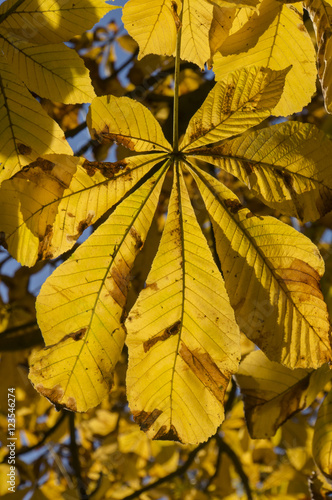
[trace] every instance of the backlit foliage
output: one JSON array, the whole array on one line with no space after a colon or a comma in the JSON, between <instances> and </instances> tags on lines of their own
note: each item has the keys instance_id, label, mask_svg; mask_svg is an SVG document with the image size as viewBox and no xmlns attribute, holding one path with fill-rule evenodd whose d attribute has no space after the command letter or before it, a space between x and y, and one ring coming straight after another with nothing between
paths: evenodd
<instances>
[{"instance_id":1,"label":"backlit foliage","mask_svg":"<svg viewBox=\"0 0 332 500\"><path fill-rule=\"evenodd\" d=\"M8 0L0 6L0 83L1 89L0 243L22 266L12 278L0 272L9 297L1 303L1 371L10 386L17 387L19 446L21 454L39 443L58 442L53 452L64 458L68 447L72 458L71 478L61 470L58 482L56 462L40 456L34 465L18 460L19 479L26 492L31 490L31 475L42 482L38 493L47 498L126 498L204 498L321 499L329 489L325 477L332 479L331 376L331 259L325 231L331 225L332 187L331 96L330 52L332 4L324 0L290 3L274 0L127 0L121 13L126 35L109 16L104 24L86 32L115 6L96 0L62 1ZM6 386L2 391L1 433L6 442ZM83 147L66 141L84 129L87 142ZM41 270L44 282L35 299L31 284ZM6 447L2 447L1 478L7 478ZM127 64L117 59L120 49L130 54ZM153 481L146 487L146 475ZM50 401L61 414L58 418ZM82 446L78 457L77 439Z\"/></svg>"}]
</instances>

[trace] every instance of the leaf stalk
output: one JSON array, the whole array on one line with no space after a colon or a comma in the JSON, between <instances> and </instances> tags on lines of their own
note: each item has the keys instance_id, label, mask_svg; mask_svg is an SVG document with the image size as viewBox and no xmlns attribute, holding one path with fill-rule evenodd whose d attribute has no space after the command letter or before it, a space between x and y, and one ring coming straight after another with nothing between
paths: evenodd
<instances>
[{"instance_id":1,"label":"leaf stalk","mask_svg":"<svg viewBox=\"0 0 332 500\"><path fill-rule=\"evenodd\" d=\"M176 46L175 64L174 75L174 90L173 113L173 152L178 154L179 134L178 120L179 112L179 88L180 66L181 43L182 29L182 19L183 7L180 16L180 25L177 33Z\"/></svg>"}]
</instances>

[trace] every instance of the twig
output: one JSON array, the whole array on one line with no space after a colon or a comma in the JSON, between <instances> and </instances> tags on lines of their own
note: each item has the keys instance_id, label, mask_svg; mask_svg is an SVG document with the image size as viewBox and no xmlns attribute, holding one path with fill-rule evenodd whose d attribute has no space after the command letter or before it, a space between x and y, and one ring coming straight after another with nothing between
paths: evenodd
<instances>
[{"instance_id":1,"label":"twig","mask_svg":"<svg viewBox=\"0 0 332 500\"><path fill-rule=\"evenodd\" d=\"M32 446L27 448L23 448L16 453L16 456L20 456L29 453L34 450L44 445L44 444L48 437L52 435L65 419L67 417L68 413L63 411L59 418L56 422L50 429L45 432L43 437L39 442ZM3 458L2 463L6 462L9 455L7 455Z\"/></svg>"},{"instance_id":2,"label":"twig","mask_svg":"<svg viewBox=\"0 0 332 500\"><path fill-rule=\"evenodd\" d=\"M76 440L75 417L75 413L71 412L69 414L70 438L70 448L73 468L77 482L77 487L79 494L81 500L88 500L89 497L86 492L86 488L83 481L81 474L81 470L79 458L78 446Z\"/></svg>"},{"instance_id":3,"label":"twig","mask_svg":"<svg viewBox=\"0 0 332 500\"><path fill-rule=\"evenodd\" d=\"M195 449L190 452L186 461L184 464L174 471L152 483L145 486L131 494L127 496L122 498L121 500L132 500L139 497L143 493L157 487L174 478L180 476L185 473L190 466L201 449L203 449L215 436L211 436L207 441L198 445Z\"/></svg>"},{"instance_id":4,"label":"twig","mask_svg":"<svg viewBox=\"0 0 332 500\"><path fill-rule=\"evenodd\" d=\"M84 121L75 127L75 128L67 130L65 133L65 137L68 138L73 137L81 131L85 129L87 125L86 121Z\"/></svg>"},{"instance_id":5,"label":"twig","mask_svg":"<svg viewBox=\"0 0 332 500\"><path fill-rule=\"evenodd\" d=\"M215 437L218 445L221 450L227 454L232 461L236 471L240 478L247 496L248 500L253 500L252 494L250 486L248 477L244 471L241 463L237 455L232 449L222 438L218 433Z\"/></svg>"}]
</instances>

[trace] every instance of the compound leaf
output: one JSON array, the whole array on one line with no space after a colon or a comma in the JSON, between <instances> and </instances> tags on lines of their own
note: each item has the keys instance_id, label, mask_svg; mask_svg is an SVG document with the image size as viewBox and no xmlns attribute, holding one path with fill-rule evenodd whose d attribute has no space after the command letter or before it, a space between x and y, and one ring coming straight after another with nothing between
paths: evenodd
<instances>
[{"instance_id":1,"label":"compound leaf","mask_svg":"<svg viewBox=\"0 0 332 500\"><path fill-rule=\"evenodd\" d=\"M157 205L168 162L150 179L121 203L112 215L74 253L71 257L60 266L55 271L45 282L37 299L37 317L47 348L33 354L30 361L30 379L38 391L49 399L56 405L75 411L85 411L97 405L109 392L112 379L112 373L121 353L125 336L125 332L121 322L130 280L130 273L136 256L143 245Z\"/></svg>"},{"instance_id":2,"label":"compound leaf","mask_svg":"<svg viewBox=\"0 0 332 500\"><path fill-rule=\"evenodd\" d=\"M145 286L125 322L128 334L126 341L129 349L129 364L127 376L128 399L135 421L154 439L170 439L188 443L195 443L203 441L213 434L224 418L223 402L225 393L231 374L236 371L239 359L239 345L240 335L219 270L214 262L205 238L197 222L181 172L176 169L166 224L158 250Z\"/></svg>"}]
</instances>

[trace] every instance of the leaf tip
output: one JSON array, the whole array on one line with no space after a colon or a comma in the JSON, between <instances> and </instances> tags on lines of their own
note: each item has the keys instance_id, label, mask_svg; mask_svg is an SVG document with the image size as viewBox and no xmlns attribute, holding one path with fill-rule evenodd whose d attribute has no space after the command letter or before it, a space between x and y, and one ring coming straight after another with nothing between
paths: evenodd
<instances>
[{"instance_id":1,"label":"leaf tip","mask_svg":"<svg viewBox=\"0 0 332 500\"><path fill-rule=\"evenodd\" d=\"M166 440L182 442L174 425L171 425L169 430L168 431L166 425L162 425L158 431L152 439L155 440Z\"/></svg>"}]
</instances>

